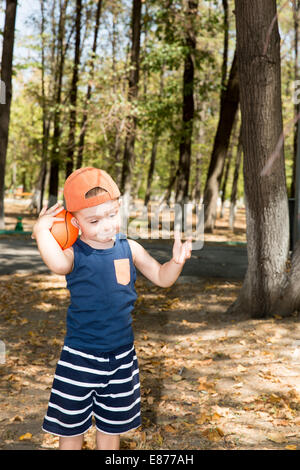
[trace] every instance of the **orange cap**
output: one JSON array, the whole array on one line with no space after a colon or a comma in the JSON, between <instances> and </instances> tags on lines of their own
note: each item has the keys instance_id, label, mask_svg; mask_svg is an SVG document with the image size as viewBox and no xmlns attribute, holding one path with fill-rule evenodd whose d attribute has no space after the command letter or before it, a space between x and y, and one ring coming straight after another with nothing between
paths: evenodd
<instances>
[{"instance_id":1,"label":"orange cap","mask_svg":"<svg viewBox=\"0 0 300 470\"><path fill-rule=\"evenodd\" d=\"M84 167L86 168L81 168L73 172L67 179L64 186L64 196L66 204L66 209L71 212L77 211L85 208L94 206L120 197L120 192L118 187L109 174L103 170L92 167ZM86 193L96 187L100 187L107 191L107 192L92 197L86 198Z\"/></svg>"}]
</instances>

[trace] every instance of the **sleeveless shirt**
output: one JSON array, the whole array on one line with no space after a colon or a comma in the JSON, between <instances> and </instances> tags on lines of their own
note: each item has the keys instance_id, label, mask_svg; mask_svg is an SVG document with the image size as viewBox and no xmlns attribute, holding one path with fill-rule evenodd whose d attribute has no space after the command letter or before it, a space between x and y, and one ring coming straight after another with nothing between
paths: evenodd
<instances>
[{"instance_id":1,"label":"sleeveless shirt","mask_svg":"<svg viewBox=\"0 0 300 470\"><path fill-rule=\"evenodd\" d=\"M67 329L65 339L65 345L82 350L108 352L133 342L132 319L131 315L137 295L135 289L136 271L132 258L131 250L126 235L118 233L113 247L108 249L94 249L78 238L73 246L74 254L74 266L72 272L66 275L67 287L70 292L70 303L67 313Z\"/></svg>"}]
</instances>

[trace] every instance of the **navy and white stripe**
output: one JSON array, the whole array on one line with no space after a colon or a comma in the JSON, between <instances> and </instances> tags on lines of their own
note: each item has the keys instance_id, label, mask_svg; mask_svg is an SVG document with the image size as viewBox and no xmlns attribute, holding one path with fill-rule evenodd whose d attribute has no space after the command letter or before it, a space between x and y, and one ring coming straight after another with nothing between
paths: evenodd
<instances>
[{"instance_id":1,"label":"navy and white stripe","mask_svg":"<svg viewBox=\"0 0 300 470\"><path fill-rule=\"evenodd\" d=\"M62 351L56 369L47 412L43 425L43 430L50 433L61 436L73 436L85 433L92 425L92 417L94 416L97 429L109 434L121 434L141 425L140 408L140 395L139 372L137 359L133 345L123 347L112 353L106 353L97 355L73 349L65 345Z\"/></svg>"}]
</instances>

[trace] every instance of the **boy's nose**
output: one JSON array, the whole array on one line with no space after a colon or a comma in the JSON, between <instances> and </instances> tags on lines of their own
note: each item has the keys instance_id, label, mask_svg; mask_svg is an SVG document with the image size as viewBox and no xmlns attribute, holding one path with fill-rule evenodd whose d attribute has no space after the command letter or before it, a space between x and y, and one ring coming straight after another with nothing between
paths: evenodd
<instances>
[{"instance_id":1,"label":"boy's nose","mask_svg":"<svg viewBox=\"0 0 300 470\"><path fill-rule=\"evenodd\" d=\"M111 231L113 227L113 223L109 219L105 219L103 222L103 223L102 227L103 231L107 232Z\"/></svg>"}]
</instances>

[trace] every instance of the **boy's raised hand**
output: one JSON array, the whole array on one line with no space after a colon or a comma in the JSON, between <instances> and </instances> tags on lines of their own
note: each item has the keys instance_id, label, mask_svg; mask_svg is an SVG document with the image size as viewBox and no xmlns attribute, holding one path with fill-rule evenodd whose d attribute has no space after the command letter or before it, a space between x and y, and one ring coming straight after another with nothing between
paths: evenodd
<instances>
[{"instance_id":1,"label":"boy's raised hand","mask_svg":"<svg viewBox=\"0 0 300 470\"><path fill-rule=\"evenodd\" d=\"M37 221L34 226L33 231L31 238L35 239L36 237L36 233L40 230L46 229L50 230L51 229L54 222L60 221L64 221L64 218L59 218L55 217L63 208L63 207L59 202L52 206L48 210L46 206L42 209L40 213Z\"/></svg>"},{"instance_id":2,"label":"boy's raised hand","mask_svg":"<svg viewBox=\"0 0 300 470\"><path fill-rule=\"evenodd\" d=\"M187 259L191 257L192 245L192 237L188 238L188 240L183 243L181 241L180 232L176 231L174 233L173 258L172 258L176 264L184 264Z\"/></svg>"}]
</instances>

